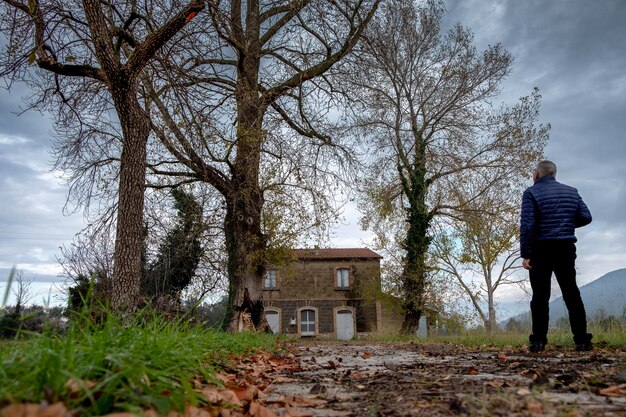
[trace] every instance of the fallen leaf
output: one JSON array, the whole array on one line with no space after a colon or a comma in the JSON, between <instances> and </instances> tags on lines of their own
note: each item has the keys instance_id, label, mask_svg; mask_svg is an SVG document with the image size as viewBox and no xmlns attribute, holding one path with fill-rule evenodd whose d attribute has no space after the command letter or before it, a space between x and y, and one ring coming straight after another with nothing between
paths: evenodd
<instances>
[{"instance_id":1,"label":"fallen leaf","mask_svg":"<svg viewBox=\"0 0 626 417\"><path fill-rule=\"evenodd\" d=\"M372 353L367 351L365 351L362 356L365 359L367 359L371 357L372 355Z\"/></svg>"},{"instance_id":2,"label":"fallen leaf","mask_svg":"<svg viewBox=\"0 0 626 417\"><path fill-rule=\"evenodd\" d=\"M498 379L484 382L485 387L486 386L490 386L495 388L499 388L503 387L504 383L504 381Z\"/></svg>"},{"instance_id":3,"label":"fallen leaf","mask_svg":"<svg viewBox=\"0 0 626 417\"><path fill-rule=\"evenodd\" d=\"M322 405L327 404L327 401L316 398L305 397L297 396L292 396L285 399L285 404L298 407L316 407Z\"/></svg>"},{"instance_id":4,"label":"fallen leaf","mask_svg":"<svg viewBox=\"0 0 626 417\"><path fill-rule=\"evenodd\" d=\"M220 393L226 402L237 406L242 406L242 404L237 395L231 390L224 390L220 392Z\"/></svg>"},{"instance_id":5,"label":"fallen leaf","mask_svg":"<svg viewBox=\"0 0 626 417\"><path fill-rule=\"evenodd\" d=\"M530 399L526 401L526 408L530 413L534 413L539 414L543 413L543 405L542 403L538 401L533 399Z\"/></svg>"},{"instance_id":6,"label":"fallen leaf","mask_svg":"<svg viewBox=\"0 0 626 417\"><path fill-rule=\"evenodd\" d=\"M540 372L535 370L531 370L530 372L532 380L531 385L533 386L547 384L549 383L549 378L544 374Z\"/></svg>"},{"instance_id":7,"label":"fallen leaf","mask_svg":"<svg viewBox=\"0 0 626 417\"><path fill-rule=\"evenodd\" d=\"M284 361L279 361L275 359L271 359L267 362L273 367L278 367L284 364Z\"/></svg>"},{"instance_id":8,"label":"fallen leaf","mask_svg":"<svg viewBox=\"0 0 626 417\"><path fill-rule=\"evenodd\" d=\"M259 390L257 386L253 385L248 385L250 386L245 386L241 388L234 389L232 390L240 401L245 401L250 402L257 398Z\"/></svg>"},{"instance_id":9,"label":"fallen leaf","mask_svg":"<svg viewBox=\"0 0 626 417\"><path fill-rule=\"evenodd\" d=\"M189 405L188 404L185 410L185 417L214 417L209 412L203 409L201 409L197 407Z\"/></svg>"},{"instance_id":10,"label":"fallen leaf","mask_svg":"<svg viewBox=\"0 0 626 417\"><path fill-rule=\"evenodd\" d=\"M0 416L5 417L35 417L38 415L40 408L40 404L11 404L1 409L0 410Z\"/></svg>"},{"instance_id":11,"label":"fallen leaf","mask_svg":"<svg viewBox=\"0 0 626 417\"><path fill-rule=\"evenodd\" d=\"M472 367L468 369L467 372L468 375L476 375L478 374L478 370L474 367Z\"/></svg>"},{"instance_id":12,"label":"fallen leaf","mask_svg":"<svg viewBox=\"0 0 626 417\"><path fill-rule=\"evenodd\" d=\"M218 373L215 375L217 379L218 379L224 383L224 385L227 385L236 379L235 375L230 374Z\"/></svg>"},{"instance_id":13,"label":"fallen leaf","mask_svg":"<svg viewBox=\"0 0 626 417\"><path fill-rule=\"evenodd\" d=\"M599 395L606 396L626 396L626 384L620 384L622 385L617 385L608 387L603 389L599 389L596 393Z\"/></svg>"},{"instance_id":14,"label":"fallen leaf","mask_svg":"<svg viewBox=\"0 0 626 417\"><path fill-rule=\"evenodd\" d=\"M93 381L86 380L75 378L70 378L64 385L70 392L70 397L75 398L86 390L90 390L95 387L97 383Z\"/></svg>"},{"instance_id":15,"label":"fallen leaf","mask_svg":"<svg viewBox=\"0 0 626 417\"><path fill-rule=\"evenodd\" d=\"M142 411L143 416L146 417L160 417L160 414L155 410L153 409L150 409ZM172 410L168 413L167 417L180 417L180 414Z\"/></svg>"},{"instance_id":16,"label":"fallen leaf","mask_svg":"<svg viewBox=\"0 0 626 417\"><path fill-rule=\"evenodd\" d=\"M508 360L508 358L506 354L502 352L501 351L498 355L498 359L502 361L504 361Z\"/></svg>"},{"instance_id":17,"label":"fallen leaf","mask_svg":"<svg viewBox=\"0 0 626 417\"><path fill-rule=\"evenodd\" d=\"M517 395L524 396L530 395L531 393L532 392L528 389L526 388L522 388L517 391Z\"/></svg>"},{"instance_id":18,"label":"fallen leaf","mask_svg":"<svg viewBox=\"0 0 626 417\"><path fill-rule=\"evenodd\" d=\"M41 407L37 417L63 417L68 414L66 406L62 402L58 402L46 407L42 408Z\"/></svg>"},{"instance_id":19,"label":"fallen leaf","mask_svg":"<svg viewBox=\"0 0 626 417\"><path fill-rule=\"evenodd\" d=\"M287 405L285 409L284 416L285 417L311 417L314 415L312 414L307 412L303 412L291 407Z\"/></svg>"},{"instance_id":20,"label":"fallen leaf","mask_svg":"<svg viewBox=\"0 0 626 417\"><path fill-rule=\"evenodd\" d=\"M217 388L206 388L200 391L200 392L207 401L212 404L218 404L223 401L225 400L225 399Z\"/></svg>"},{"instance_id":21,"label":"fallen leaf","mask_svg":"<svg viewBox=\"0 0 626 417\"><path fill-rule=\"evenodd\" d=\"M297 379L290 377L282 376L278 376L271 379L274 384L280 384L289 383L291 382L298 381Z\"/></svg>"},{"instance_id":22,"label":"fallen leaf","mask_svg":"<svg viewBox=\"0 0 626 417\"><path fill-rule=\"evenodd\" d=\"M111 413L104 416L102 417L136 417L137 415L133 413L127 412L114 412L116 413Z\"/></svg>"},{"instance_id":23,"label":"fallen leaf","mask_svg":"<svg viewBox=\"0 0 626 417\"><path fill-rule=\"evenodd\" d=\"M251 402L250 407L249 413L251 417L279 417L278 415L273 412L269 409L263 406L256 402Z\"/></svg>"}]
</instances>

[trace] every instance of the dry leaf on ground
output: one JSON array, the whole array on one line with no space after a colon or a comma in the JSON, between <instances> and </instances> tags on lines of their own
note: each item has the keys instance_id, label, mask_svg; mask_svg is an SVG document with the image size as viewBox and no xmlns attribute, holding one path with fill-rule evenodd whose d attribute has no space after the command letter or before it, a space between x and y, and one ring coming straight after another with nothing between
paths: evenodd
<instances>
[{"instance_id":1,"label":"dry leaf on ground","mask_svg":"<svg viewBox=\"0 0 626 417\"><path fill-rule=\"evenodd\" d=\"M603 396L626 396L626 384L620 384L622 385L618 385L612 386L602 389L597 390L597 394Z\"/></svg>"},{"instance_id":2,"label":"dry leaf on ground","mask_svg":"<svg viewBox=\"0 0 626 417\"><path fill-rule=\"evenodd\" d=\"M279 417L279 416L269 409L263 406L256 402L252 402L250 405L249 414L252 417Z\"/></svg>"},{"instance_id":3,"label":"dry leaf on ground","mask_svg":"<svg viewBox=\"0 0 626 417\"><path fill-rule=\"evenodd\" d=\"M0 416L5 417L65 417L70 415L66 407L63 403L55 403L48 406L31 403L26 404L11 404L1 409L0 410Z\"/></svg>"},{"instance_id":4,"label":"dry leaf on ground","mask_svg":"<svg viewBox=\"0 0 626 417\"><path fill-rule=\"evenodd\" d=\"M300 411L295 408L289 407L289 405L287 405L285 409L284 416L285 417L312 417L313 415L312 413Z\"/></svg>"}]
</instances>

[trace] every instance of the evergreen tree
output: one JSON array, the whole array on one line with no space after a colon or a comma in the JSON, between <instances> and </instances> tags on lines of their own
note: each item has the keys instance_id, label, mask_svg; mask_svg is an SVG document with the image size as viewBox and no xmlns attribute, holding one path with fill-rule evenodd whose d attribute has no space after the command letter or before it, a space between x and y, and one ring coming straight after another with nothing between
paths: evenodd
<instances>
[{"instance_id":1,"label":"evergreen tree","mask_svg":"<svg viewBox=\"0 0 626 417\"><path fill-rule=\"evenodd\" d=\"M176 300L181 291L188 286L192 279L203 254L200 239L203 230L202 207L191 194L186 192L179 188L174 188L171 193L175 201L174 207L177 211L177 221L174 227L170 230L161 244L156 258L146 266L141 285L143 295L151 299L157 298L161 296L169 296Z\"/></svg>"}]
</instances>

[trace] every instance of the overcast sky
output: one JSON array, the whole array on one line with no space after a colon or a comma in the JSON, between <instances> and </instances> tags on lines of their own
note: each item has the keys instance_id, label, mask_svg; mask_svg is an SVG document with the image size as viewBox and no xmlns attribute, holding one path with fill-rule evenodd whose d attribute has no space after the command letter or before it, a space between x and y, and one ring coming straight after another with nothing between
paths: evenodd
<instances>
[{"instance_id":1,"label":"overcast sky","mask_svg":"<svg viewBox=\"0 0 626 417\"><path fill-rule=\"evenodd\" d=\"M538 86L542 95L541 121L553 125L546 156L558 164L558 180L576 186L594 216L593 224L578 231L578 256L579 284L585 284L615 269L626 267L626 185L626 50L626 0L522 0L447 0L446 26L458 21L474 30L476 47L483 49L490 44L501 43L514 57L513 70L503 89L501 100L509 105ZM48 118L33 112L15 116L27 91L18 87L10 92L0 91L0 287L8 274L9 268L15 264L28 276L36 276L37 301L43 297L59 269L55 259L60 245L68 242L83 226L82 215L65 216L61 214L67 191L50 172L51 162L49 155L51 124ZM340 229L334 246L359 246L366 235L358 230L355 210L347 212L350 224ZM504 303L520 296L515 292L501 296Z\"/></svg>"}]
</instances>

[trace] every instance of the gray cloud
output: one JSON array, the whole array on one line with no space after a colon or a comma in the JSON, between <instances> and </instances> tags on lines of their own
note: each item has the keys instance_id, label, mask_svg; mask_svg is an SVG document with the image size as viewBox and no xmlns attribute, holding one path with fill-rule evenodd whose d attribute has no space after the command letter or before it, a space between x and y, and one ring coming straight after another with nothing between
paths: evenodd
<instances>
[{"instance_id":1,"label":"gray cloud","mask_svg":"<svg viewBox=\"0 0 626 417\"><path fill-rule=\"evenodd\" d=\"M445 25L460 22L474 30L476 47L481 48L500 42L515 58L513 70L504 86L501 99L509 105L538 86L543 97L541 121L552 125L551 139L545 154L559 165L559 180L577 187L594 215L594 223L579 231L579 264L580 282L585 283L615 269L626 266L626 216L622 215L626 202L626 117L626 56L622 45L626 37L626 3L622 0L605 0L594 2L586 0L444 0L448 10ZM0 91L0 251L0 268L9 268L14 263L28 265L28 271L54 275L54 258L61 243L70 239L82 226L81 216L64 217L61 213L66 191L49 172L50 119L35 112L29 112L17 118L13 113L19 111L21 100L29 91L22 86L17 86L11 93ZM341 227L337 232L336 246L356 246L365 237L359 232L356 220L350 215L350 227Z\"/></svg>"},{"instance_id":2,"label":"gray cloud","mask_svg":"<svg viewBox=\"0 0 626 417\"><path fill-rule=\"evenodd\" d=\"M626 225L623 209L626 204L626 117L626 71L626 55L622 53L626 30L626 3L620 0L605 0L598 2L579 0L567 1L517 0L444 0L449 11L445 19L448 25L458 21L474 30L476 45L480 48L500 42L514 56L514 68L504 87L501 99L510 104L520 96L528 94L534 86L539 87L542 97L541 121L552 125L551 138L546 150L546 157L556 162L559 169L558 179L578 188L594 215L594 222L589 226L579 230L578 263L580 282L586 283L612 270L626 266L626 245L622 243Z\"/></svg>"},{"instance_id":3,"label":"gray cloud","mask_svg":"<svg viewBox=\"0 0 626 417\"><path fill-rule=\"evenodd\" d=\"M27 276L39 282L50 282L60 270L55 257L59 255L59 246L70 241L74 235L84 226L81 214L66 217L62 213L67 191L55 174L50 172L51 162L49 151L51 145L50 134L52 127L49 117L36 112L30 111L18 116L25 90L18 85L13 91L0 91L0 175L0 259L0 280L6 279L9 268L15 265Z\"/></svg>"}]
</instances>

